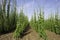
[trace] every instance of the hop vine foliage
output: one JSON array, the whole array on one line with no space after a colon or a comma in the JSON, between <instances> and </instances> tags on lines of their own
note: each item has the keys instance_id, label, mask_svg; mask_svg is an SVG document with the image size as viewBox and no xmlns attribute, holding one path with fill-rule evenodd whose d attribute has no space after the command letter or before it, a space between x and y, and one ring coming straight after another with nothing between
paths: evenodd
<instances>
[{"instance_id":1,"label":"hop vine foliage","mask_svg":"<svg viewBox=\"0 0 60 40\"><path fill-rule=\"evenodd\" d=\"M38 16L38 20L37 21L36 12L34 12L34 16L32 16L32 18L30 22L30 24L35 31L36 29L36 31L40 36L41 37L45 40L47 40L47 36L44 30L44 13L41 9L40 12Z\"/></svg>"},{"instance_id":2,"label":"hop vine foliage","mask_svg":"<svg viewBox=\"0 0 60 40\"><path fill-rule=\"evenodd\" d=\"M45 40L47 40L47 36L44 29L44 13L41 8L38 20L38 32L41 37Z\"/></svg>"},{"instance_id":3,"label":"hop vine foliage","mask_svg":"<svg viewBox=\"0 0 60 40\"><path fill-rule=\"evenodd\" d=\"M16 26L15 27L14 24L16 25L17 20L16 17L17 19L16 10L15 12L16 8L16 7L17 6L13 7L13 10L12 12L9 10L12 10L11 7L11 3L10 5L11 1L12 0L1 0L2 2L2 4L0 6L0 30L1 28L0 33L6 33L10 32L15 29ZM14 3L13 5L16 5L15 3L17 3L13 1ZM13 11L14 13L12 13ZM14 21L15 19L16 21ZM7 10L6 11L6 9L7 9Z\"/></svg>"},{"instance_id":4,"label":"hop vine foliage","mask_svg":"<svg viewBox=\"0 0 60 40\"><path fill-rule=\"evenodd\" d=\"M23 33L23 32L25 28L25 26L26 28L28 24L28 20L27 16L24 15L23 10L21 10L19 17L17 24L17 25L16 29L14 33L14 38L18 38L20 36L21 38L21 33Z\"/></svg>"}]
</instances>

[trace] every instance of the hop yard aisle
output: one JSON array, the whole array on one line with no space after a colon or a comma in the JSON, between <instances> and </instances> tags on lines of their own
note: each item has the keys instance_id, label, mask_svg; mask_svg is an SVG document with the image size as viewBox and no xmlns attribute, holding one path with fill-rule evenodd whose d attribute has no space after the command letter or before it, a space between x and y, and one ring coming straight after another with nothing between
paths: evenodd
<instances>
[{"instance_id":1,"label":"hop yard aisle","mask_svg":"<svg viewBox=\"0 0 60 40\"><path fill-rule=\"evenodd\" d=\"M35 32L35 30L29 29L26 33L22 38L18 38L18 40L43 40L40 36L40 39L38 33ZM46 30L47 35L49 40L60 40L60 35L57 35L54 33ZM13 33L7 33L9 34L0 35L0 40L15 40L13 37Z\"/></svg>"}]
</instances>

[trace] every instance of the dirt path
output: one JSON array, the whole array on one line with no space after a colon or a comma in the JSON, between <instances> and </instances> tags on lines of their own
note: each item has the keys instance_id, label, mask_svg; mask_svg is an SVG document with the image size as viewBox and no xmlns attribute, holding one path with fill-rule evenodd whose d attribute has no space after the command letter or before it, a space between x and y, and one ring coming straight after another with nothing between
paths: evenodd
<instances>
[{"instance_id":1,"label":"dirt path","mask_svg":"<svg viewBox=\"0 0 60 40\"><path fill-rule=\"evenodd\" d=\"M34 30L30 29L30 31L29 29L30 33L22 38L22 40L39 40L40 39L38 34L38 32L37 34ZM42 40L42 37L41 39Z\"/></svg>"},{"instance_id":2,"label":"dirt path","mask_svg":"<svg viewBox=\"0 0 60 40\"><path fill-rule=\"evenodd\" d=\"M39 40L39 36L38 35L34 30L30 29L28 29L30 30L26 32L26 36L25 34L22 39L20 38L16 40ZM0 36L0 40L14 40L13 37L13 33L7 33L9 34L5 34ZM42 40L42 38L40 39Z\"/></svg>"},{"instance_id":3,"label":"dirt path","mask_svg":"<svg viewBox=\"0 0 60 40\"><path fill-rule=\"evenodd\" d=\"M47 34L49 40L60 40L60 35L58 35L53 32L46 30L46 34Z\"/></svg>"},{"instance_id":4,"label":"dirt path","mask_svg":"<svg viewBox=\"0 0 60 40\"><path fill-rule=\"evenodd\" d=\"M34 30L30 29L26 32L26 36L25 34L22 39L19 38L19 40L43 40L42 38L39 38L38 32L37 34ZM47 35L49 40L60 40L60 35L57 35L54 33L46 30ZM13 37L13 33L7 33L9 34L5 34L0 36L0 40L14 40Z\"/></svg>"},{"instance_id":5,"label":"dirt path","mask_svg":"<svg viewBox=\"0 0 60 40\"><path fill-rule=\"evenodd\" d=\"M7 33L9 34L5 34L0 36L0 40L11 40L12 39L13 40L13 33Z\"/></svg>"}]
</instances>

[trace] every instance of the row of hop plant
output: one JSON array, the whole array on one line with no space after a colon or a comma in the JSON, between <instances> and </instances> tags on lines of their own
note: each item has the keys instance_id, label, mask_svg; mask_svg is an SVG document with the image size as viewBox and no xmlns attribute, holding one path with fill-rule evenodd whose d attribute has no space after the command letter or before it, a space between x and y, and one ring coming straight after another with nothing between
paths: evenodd
<instances>
[{"instance_id":1,"label":"row of hop plant","mask_svg":"<svg viewBox=\"0 0 60 40\"><path fill-rule=\"evenodd\" d=\"M17 22L17 15L16 15L16 11L15 10L16 10L16 4L15 3L16 3L16 0L13 0L13 9L11 9L11 6L10 6L11 4L10 3L11 3L11 0L1 0L2 1L2 4L0 3L0 35L1 33L6 33L14 30L16 26L16 22ZM14 5L15 5L15 6ZM6 10L7 9L7 10Z\"/></svg>"},{"instance_id":2,"label":"row of hop plant","mask_svg":"<svg viewBox=\"0 0 60 40\"><path fill-rule=\"evenodd\" d=\"M43 38L44 38L44 40L49 40L47 39L47 36L45 32L45 28L56 33L59 33L59 26L58 25L59 25L58 16L57 14L55 15L55 19L51 16L51 18L50 19L44 20L44 12L43 11L40 11L39 15L37 16L37 18L36 18L36 13L34 12L34 15L31 20L31 19L30 24L33 29L36 30L36 32L38 32L39 35ZM23 31L27 24L29 23L27 21L28 21L28 18L27 21L27 22L24 14L22 10L19 17L18 17L19 19L18 19L17 26L15 32L14 32L14 37L19 37L21 35L20 33L23 33ZM21 15L21 14L23 14ZM39 19L37 20L37 19ZM26 25L24 26L24 25ZM26 21L26 22L25 22ZM57 25L57 26L56 25ZM58 26L58 27L57 26ZM58 31L58 32L57 32Z\"/></svg>"},{"instance_id":3,"label":"row of hop plant","mask_svg":"<svg viewBox=\"0 0 60 40\"><path fill-rule=\"evenodd\" d=\"M51 31L57 33L55 34L60 34L60 23L59 14L58 9L56 13L55 11L55 16L52 12L50 16L46 21L45 19L45 29L47 29Z\"/></svg>"},{"instance_id":4,"label":"row of hop plant","mask_svg":"<svg viewBox=\"0 0 60 40\"><path fill-rule=\"evenodd\" d=\"M44 12L42 11L40 11L39 15L36 15L36 12L34 10L34 14L31 19L30 24L32 28L36 30L36 32L38 32L40 36L41 34L44 39L48 38L47 37L45 31L46 30L47 30L57 33L55 34L60 34L60 23L59 14L58 10L54 13L56 14L52 13L49 14L52 14L48 16L48 19L44 19ZM38 14L38 13L37 12L37 14Z\"/></svg>"},{"instance_id":5,"label":"row of hop plant","mask_svg":"<svg viewBox=\"0 0 60 40\"><path fill-rule=\"evenodd\" d=\"M32 28L32 29L36 30L36 31L39 35L41 37L45 40L48 40L47 36L45 32L44 25L44 13L42 9L41 8L39 15L36 15L39 13L36 14L35 10L34 13L34 14L31 19L30 24Z\"/></svg>"},{"instance_id":6,"label":"row of hop plant","mask_svg":"<svg viewBox=\"0 0 60 40\"><path fill-rule=\"evenodd\" d=\"M27 27L28 23L28 17L24 15L23 11L22 9L18 18L17 24L15 25L17 25L16 28L15 32L14 33L14 38L17 38L22 36L21 33L23 33L24 29Z\"/></svg>"}]
</instances>

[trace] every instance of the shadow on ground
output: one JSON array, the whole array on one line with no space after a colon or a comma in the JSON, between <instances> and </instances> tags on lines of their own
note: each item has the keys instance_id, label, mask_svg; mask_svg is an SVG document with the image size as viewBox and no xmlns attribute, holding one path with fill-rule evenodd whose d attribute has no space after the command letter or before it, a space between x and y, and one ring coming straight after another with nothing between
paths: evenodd
<instances>
[{"instance_id":1,"label":"shadow on ground","mask_svg":"<svg viewBox=\"0 0 60 40\"><path fill-rule=\"evenodd\" d=\"M28 30L32 29L31 28L29 24L28 24L24 30L23 29L23 34L22 32L20 38L22 38L28 34L32 32Z\"/></svg>"}]
</instances>

